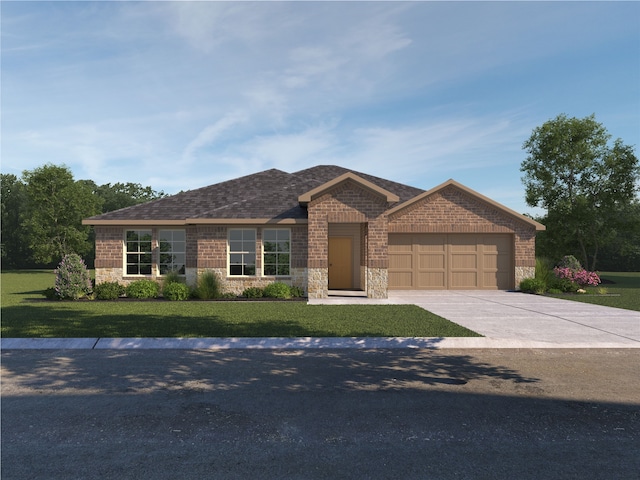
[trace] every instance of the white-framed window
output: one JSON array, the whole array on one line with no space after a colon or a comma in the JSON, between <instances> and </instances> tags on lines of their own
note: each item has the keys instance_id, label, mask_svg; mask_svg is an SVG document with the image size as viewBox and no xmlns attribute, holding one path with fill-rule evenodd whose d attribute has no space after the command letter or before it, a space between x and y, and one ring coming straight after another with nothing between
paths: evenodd
<instances>
[{"instance_id":1,"label":"white-framed window","mask_svg":"<svg viewBox=\"0 0 640 480\"><path fill-rule=\"evenodd\" d=\"M291 231L288 229L265 229L262 236L263 250L263 274L271 276L290 276L291 245Z\"/></svg>"},{"instance_id":2,"label":"white-framed window","mask_svg":"<svg viewBox=\"0 0 640 480\"><path fill-rule=\"evenodd\" d=\"M125 267L126 275L151 275L152 271L152 230L127 230L125 233Z\"/></svg>"},{"instance_id":3,"label":"white-framed window","mask_svg":"<svg viewBox=\"0 0 640 480\"><path fill-rule=\"evenodd\" d=\"M228 243L228 262L229 266L228 271L229 276L256 276L256 229L230 229Z\"/></svg>"},{"instance_id":4,"label":"white-framed window","mask_svg":"<svg viewBox=\"0 0 640 480\"><path fill-rule=\"evenodd\" d=\"M158 233L159 258L158 263L159 275L165 275L171 272L176 272L181 275L184 275L186 271L186 234L185 230L161 229Z\"/></svg>"}]
</instances>

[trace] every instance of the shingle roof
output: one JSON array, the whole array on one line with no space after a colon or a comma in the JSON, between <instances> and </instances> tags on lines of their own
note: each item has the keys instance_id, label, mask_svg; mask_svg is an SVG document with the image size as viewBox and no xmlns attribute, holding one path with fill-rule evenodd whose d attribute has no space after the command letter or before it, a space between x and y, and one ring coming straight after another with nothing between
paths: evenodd
<instances>
[{"instance_id":1,"label":"shingle roof","mask_svg":"<svg viewBox=\"0 0 640 480\"><path fill-rule=\"evenodd\" d=\"M424 192L419 189L341 167L322 165L292 173L274 169L268 170L201 188L184 192L142 204L91 217L85 221L88 225L96 221L177 221L189 219L307 219L307 211L298 202L299 196L344 174L350 172L376 185L397 195L402 203Z\"/></svg>"}]
</instances>

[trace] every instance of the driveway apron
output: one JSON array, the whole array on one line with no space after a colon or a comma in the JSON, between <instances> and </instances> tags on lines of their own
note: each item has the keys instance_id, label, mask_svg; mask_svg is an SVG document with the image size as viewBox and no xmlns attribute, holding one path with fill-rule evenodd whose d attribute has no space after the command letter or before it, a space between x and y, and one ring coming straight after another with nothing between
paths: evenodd
<instances>
[{"instance_id":1,"label":"driveway apron","mask_svg":"<svg viewBox=\"0 0 640 480\"><path fill-rule=\"evenodd\" d=\"M391 291L388 299L376 300L362 298L334 297L309 302L336 304L361 303L414 304L442 317L468 328L487 337L481 341L469 339L470 344L486 347L497 346L527 347L542 346L610 348L640 348L640 312L633 311L511 291L449 291Z\"/></svg>"},{"instance_id":2,"label":"driveway apron","mask_svg":"<svg viewBox=\"0 0 640 480\"><path fill-rule=\"evenodd\" d=\"M395 303L412 303L447 319L471 329L487 337L493 338L537 341L561 344L573 343L578 344L584 343L600 346L615 344L632 347L640 347L640 312L516 292L498 291L467 291L423 292L412 291L392 294L389 300Z\"/></svg>"}]
</instances>

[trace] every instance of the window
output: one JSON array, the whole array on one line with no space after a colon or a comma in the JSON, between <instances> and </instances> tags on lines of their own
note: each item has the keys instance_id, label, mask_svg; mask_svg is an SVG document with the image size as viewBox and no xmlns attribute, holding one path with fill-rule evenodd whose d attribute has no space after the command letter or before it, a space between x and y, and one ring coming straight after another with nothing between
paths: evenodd
<instances>
[{"instance_id":1,"label":"window","mask_svg":"<svg viewBox=\"0 0 640 480\"><path fill-rule=\"evenodd\" d=\"M290 230L286 229L265 229L263 233L263 275L286 276L290 275Z\"/></svg>"},{"instance_id":2,"label":"window","mask_svg":"<svg viewBox=\"0 0 640 480\"><path fill-rule=\"evenodd\" d=\"M150 275L152 272L152 234L151 230L128 230L126 233L126 275Z\"/></svg>"},{"instance_id":3,"label":"window","mask_svg":"<svg viewBox=\"0 0 640 480\"><path fill-rule=\"evenodd\" d=\"M184 230L159 230L158 234L159 254L159 274L164 275L171 272L176 272L181 275L185 275L186 257L186 238Z\"/></svg>"},{"instance_id":4,"label":"window","mask_svg":"<svg viewBox=\"0 0 640 480\"><path fill-rule=\"evenodd\" d=\"M253 229L233 229L229 231L229 276L254 276L256 273L256 231Z\"/></svg>"}]
</instances>

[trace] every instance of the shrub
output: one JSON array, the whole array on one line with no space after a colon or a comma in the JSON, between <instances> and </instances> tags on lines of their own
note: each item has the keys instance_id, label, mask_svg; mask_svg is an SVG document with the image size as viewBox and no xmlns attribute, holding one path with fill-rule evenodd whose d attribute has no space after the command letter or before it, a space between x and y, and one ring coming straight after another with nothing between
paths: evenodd
<instances>
[{"instance_id":1,"label":"shrub","mask_svg":"<svg viewBox=\"0 0 640 480\"><path fill-rule=\"evenodd\" d=\"M243 291L242 296L248 298L262 298L264 295L264 290L258 287L250 287L248 288L247 288Z\"/></svg>"},{"instance_id":2,"label":"shrub","mask_svg":"<svg viewBox=\"0 0 640 480\"><path fill-rule=\"evenodd\" d=\"M264 288L264 296L271 298L281 298L285 299L287 298L291 298L291 291L289 286L281 282L275 282L268 285Z\"/></svg>"},{"instance_id":3,"label":"shrub","mask_svg":"<svg viewBox=\"0 0 640 480\"><path fill-rule=\"evenodd\" d=\"M145 299L154 298L158 297L159 291L159 284L152 280L145 279L141 279L133 282L129 284L126 288L126 294L128 298Z\"/></svg>"},{"instance_id":4,"label":"shrub","mask_svg":"<svg viewBox=\"0 0 640 480\"><path fill-rule=\"evenodd\" d=\"M173 283L185 283L185 279L176 271L173 271L169 272L163 276L163 287Z\"/></svg>"},{"instance_id":5,"label":"shrub","mask_svg":"<svg viewBox=\"0 0 640 480\"><path fill-rule=\"evenodd\" d=\"M544 283L547 288L548 288L552 285L555 278L553 268L553 264L549 259L545 258L536 258L535 277Z\"/></svg>"},{"instance_id":6,"label":"shrub","mask_svg":"<svg viewBox=\"0 0 640 480\"><path fill-rule=\"evenodd\" d=\"M173 301L180 301L187 300L190 295L190 289L186 284L178 282L173 282L168 284L163 287L163 296L167 299Z\"/></svg>"},{"instance_id":7,"label":"shrub","mask_svg":"<svg viewBox=\"0 0 640 480\"><path fill-rule=\"evenodd\" d=\"M544 282L539 279L535 278L527 278L522 280L520 284L520 290L526 293L543 294L546 290L546 286Z\"/></svg>"},{"instance_id":8,"label":"shrub","mask_svg":"<svg viewBox=\"0 0 640 480\"><path fill-rule=\"evenodd\" d=\"M573 270L567 267L556 267L554 270L556 277L560 279L566 279L580 286L596 286L600 284L600 279L597 273L588 271L584 269Z\"/></svg>"},{"instance_id":9,"label":"shrub","mask_svg":"<svg viewBox=\"0 0 640 480\"><path fill-rule=\"evenodd\" d=\"M198 277L197 284L194 294L198 298L204 300L219 298L221 294L219 281L216 273L211 270L207 270Z\"/></svg>"},{"instance_id":10,"label":"shrub","mask_svg":"<svg viewBox=\"0 0 640 480\"><path fill-rule=\"evenodd\" d=\"M61 299L70 299L75 300L89 295L93 289L90 275L82 258L76 254L70 254L64 256L58 267L55 271L56 276L55 283L55 289L57 296Z\"/></svg>"},{"instance_id":11,"label":"shrub","mask_svg":"<svg viewBox=\"0 0 640 480\"><path fill-rule=\"evenodd\" d=\"M555 290L559 290L565 293L575 293L579 289L579 285L578 285L569 278L565 278L555 277L550 287Z\"/></svg>"},{"instance_id":12,"label":"shrub","mask_svg":"<svg viewBox=\"0 0 640 480\"><path fill-rule=\"evenodd\" d=\"M582 269L582 267L579 261L572 255L567 255L562 258L558 264L558 267L563 268L567 268L571 270L578 270Z\"/></svg>"},{"instance_id":13,"label":"shrub","mask_svg":"<svg viewBox=\"0 0 640 480\"><path fill-rule=\"evenodd\" d=\"M300 287L294 286L290 286L290 291L291 297L298 298L304 297L305 295L304 289Z\"/></svg>"},{"instance_id":14,"label":"shrub","mask_svg":"<svg viewBox=\"0 0 640 480\"><path fill-rule=\"evenodd\" d=\"M97 285L94 290L95 295L98 300L114 300L125 294L125 287L117 282L104 282Z\"/></svg>"},{"instance_id":15,"label":"shrub","mask_svg":"<svg viewBox=\"0 0 640 480\"><path fill-rule=\"evenodd\" d=\"M42 291L43 296L49 300L60 300L60 298L57 293L55 288L54 287L50 287Z\"/></svg>"}]
</instances>

